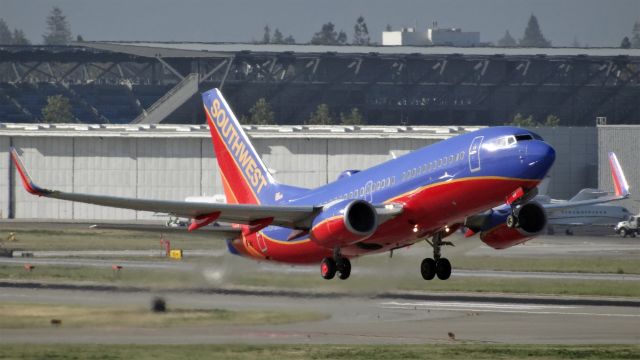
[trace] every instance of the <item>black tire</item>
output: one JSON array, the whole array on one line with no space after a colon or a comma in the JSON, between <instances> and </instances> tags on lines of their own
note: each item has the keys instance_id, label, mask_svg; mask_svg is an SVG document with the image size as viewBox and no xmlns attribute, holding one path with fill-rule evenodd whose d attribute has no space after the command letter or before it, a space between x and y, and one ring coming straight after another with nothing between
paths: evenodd
<instances>
[{"instance_id":1,"label":"black tire","mask_svg":"<svg viewBox=\"0 0 640 360\"><path fill-rule=\"evenodd\" d=\"M626 228L622 228L621 230L620 228L620 236L623 236L621 237L626 238L628 234L628 232Z\"/></svg>"},{"instance_id":2,"label":"black tire","mask_svg":"<svg viewBox=\"0 0 640 360\"><path fill-rule=\"evenodd\" d=\"M436 273L439 279L442 280L446 280L450 278L452 269L449 260L445 258L440 258L436 263Z\"/></svg>"},{"instance_id":3,"label":"black tire","mask_svg":"<svg viewBox=\"0 0 640 360\"><path fill-rule=\"evenodd\" d=\"M421 264L421 274L424 280L431 280L435 277L436 273L436 263L434 259L428 258L424 258Z\"/></svg>"},{"instance_id":4,"label":"black tire","mask_svg":"<svg viewBox=\"0 0 640 360\"><path fill-rule=\"evenodd\" d=\"M351 271L351 264L349 259L345 258L342 258L337 264L337 270L340 274L339 277L341 280L345 280L349 278Z\"/></svg>"},{"instance_id":5,"label":"black tire","mask_svg":"<svg viewBox=\"0 0 640 360\"><path fill-rule=\"evenodd\" d=\"M324 279L328 280L333 279L336 273L336 265L335 261L331 258L324 258L321 263L321 275Z\"/></svg>"},{"instance_id":6,"label":"black tire","mask_svg":"<svg viewBox=\"0 0 640 360\"><path fill-rule=\"evenodd\" d=\"M636 237L636 233L637 232L633 231L631 232L630 233L630 237L635 238Z\"/></svg>"}]
</instances>

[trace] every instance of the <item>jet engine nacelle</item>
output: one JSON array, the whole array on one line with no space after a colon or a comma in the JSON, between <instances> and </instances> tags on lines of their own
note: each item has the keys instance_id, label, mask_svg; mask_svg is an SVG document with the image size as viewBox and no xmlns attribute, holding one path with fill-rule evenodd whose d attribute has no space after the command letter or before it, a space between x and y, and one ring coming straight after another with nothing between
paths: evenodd
<instances>
[{"instance_id":1,"label":"jet engine nacelle","mask_svg":"<svg viewBox=\"0 0 640 360\"><path fill-rule=\"evenodd\" d=\"M372 235L377 230L378 222L377 213L374 207L369 203L363 200L344 200L325 207L321 213L314 219L310 233L311 239L318 244L330 248L352 244L365 239Z\"/></svg>"},{"instance_id":2,"label":"jet engine nacelle","mask_svg":"<svg viewBox=\"0 0 640 360\"><path fill-rule=\"evenodd\" d=\"M544 208L536 202L528 202L513 209L509 208L502 210L496 210L488 216L489 218L480 235L481 240L488 245L496 249L504 249L527 241L539 234L545 227L547 223L547 217Z\"/></svg>"}]
</instances>

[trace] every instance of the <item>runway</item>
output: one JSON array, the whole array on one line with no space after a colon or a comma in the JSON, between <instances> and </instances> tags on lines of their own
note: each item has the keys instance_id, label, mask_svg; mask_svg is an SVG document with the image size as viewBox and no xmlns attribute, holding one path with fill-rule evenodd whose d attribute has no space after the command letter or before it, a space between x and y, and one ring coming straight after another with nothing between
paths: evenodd
<instances>
[{"instance_id":1,"label":"runway","mask_svg":"<svg viewBox=\"0 0 640 360\"><path fill-rule=\"evenodd\" d=\"M582 299L555 297L534 297L516 296L412 293L357 296L345 294L287 293L275 291L254 292L250 290L225 291L212 289L199 292L172 292L161 294L166 298L169 308L191 308L204 309L306 311L322 312L330 315L329 319L323 321L277 325L188 326L176 328L81 328L0 329L0 343L104 343L171 344L217 343L372 344L434 343L458 341L488 343L549 343L560 344L639 343L640 302L605 299ZM95 305L128 305L148 307L151 298L157 294L146 291L125 291L4 287L0 295L1 302Z\"/></svg>"}]
</instances>

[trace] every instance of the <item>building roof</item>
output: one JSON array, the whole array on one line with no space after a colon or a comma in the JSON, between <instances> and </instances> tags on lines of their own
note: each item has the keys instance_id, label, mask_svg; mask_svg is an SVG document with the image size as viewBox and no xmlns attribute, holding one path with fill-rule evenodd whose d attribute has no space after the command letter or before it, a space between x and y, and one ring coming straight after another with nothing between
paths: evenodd
<instances>
[{"instance_id":1,"label":"building roof","mask_svg":"<svg viewBox=\"0 0 640 360\"><path fill-rule=\"evenodd\" d=\"M428 139L443 139L483 128L483 126L469 126L465 127L455 126L342 126L338 125L326 126L311 126L307 125L291 126L260 126L246 125L242 127L251 138L351 138L405 138ZM0 123L0 136L21 137L122 137L145 138L210 138L210 133L207 125L147 125L83 124L22 124Z\"/></svg>"},{"instance_id":2,"label":"building roof","mask_svg":"<svg viewBox=\"0 0 640 360\"><path fill-rule=\"evenodd\" d=\"M473 56L528 56L570 57L579 56L608 57L626 56L631 57L640 57L640 49L604 48L527 48L515 47L511 48L491 47L461 47L439 46L361 46L339 45L334 46L314 45L260 44L232 43L198 43L176 42L83 42L78 44L90 48L125 53L146 57L218 57L231 56L242 52L275 54L286 53L293 53L297 55L314 55L325 54L346 55L395 56L402 55L435 56L450 55Z\"/></svg>"}]
</instances>

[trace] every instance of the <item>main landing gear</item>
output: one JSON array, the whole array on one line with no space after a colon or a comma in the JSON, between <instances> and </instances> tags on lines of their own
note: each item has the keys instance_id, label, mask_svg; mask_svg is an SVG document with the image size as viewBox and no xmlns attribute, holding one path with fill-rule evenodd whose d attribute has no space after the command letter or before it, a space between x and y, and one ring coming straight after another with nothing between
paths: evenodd
<instances>
[{"instance_id":1,"label":"main landing gear","mask_svg":"<svg viewBox=\"0 0 640 360\"><path fill-rule=\"evenodd\" d=\"M433 258L425 258L421 264L421 275L426 280L432 280L437 275L438 278L442 280L446 280L450 277L452 268L448 259L441 257L441 247L444 245L449 245L453 246L452 242L442 241L442 232L437 232L433 237L432 241L424 240L431 245L433 249Z\"/></svg>"},{"instance_id":2,"label":"main landing gear","mask_svg":"<svg viewBox=\"0 0 640 360\"><path fill-rule=\"evenodd\" d=\"M351 270L351 264L348 258L342 256L338 247L334 251L334 257L327 257L322 260L320 268L322 277L327 280L333 279L338 272L339 274L339 278L342 280L349 278Z\"/></svg>"}]
</instances>

